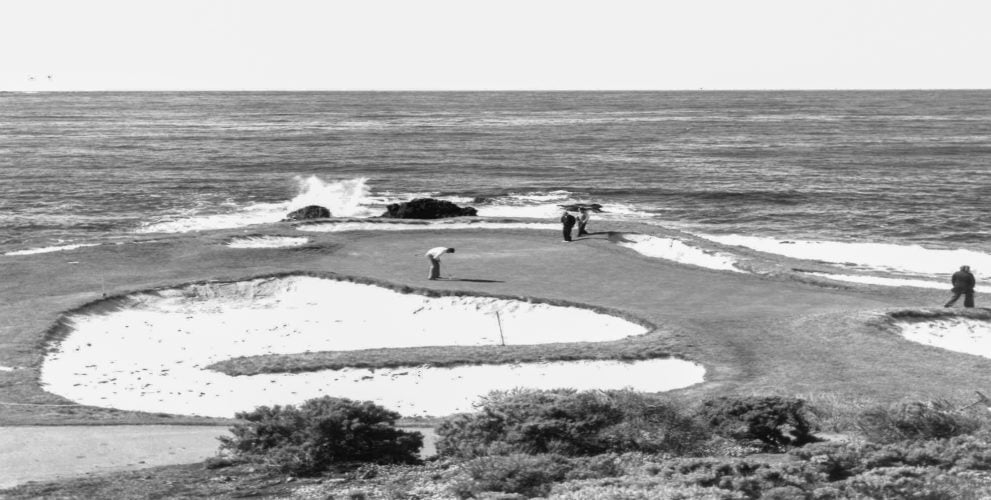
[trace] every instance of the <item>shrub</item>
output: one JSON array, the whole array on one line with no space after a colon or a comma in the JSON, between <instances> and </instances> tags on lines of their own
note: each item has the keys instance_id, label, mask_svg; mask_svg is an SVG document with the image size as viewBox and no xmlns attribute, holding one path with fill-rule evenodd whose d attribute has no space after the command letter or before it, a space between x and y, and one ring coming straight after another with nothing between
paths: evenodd
<instances>
[{"instance_id":1,"label":"shrub","mask_svg":"<svg viewBox=\"0 0 991 500\"><path fill-rule=\"evenodd\" d=\"M859 444L839 443L821 443L790 451L791 455L812 464L828 476L831 481L841 480L861 474L871 470L894 467L932 467L945 470L984 472L991 472L991 435L983 434L959 436L950 439L921 441L906 441L888 444L870 443Z\"/></svg>"},{"instance_id":2,"label":"shrub","mask_svg":"<svg viewBox=\"0 0 991 500\"><path fill-rule=\"evenodd\" d=\"M323 397L309 400L298 406L263 406L249 412L237 413L236 418L244 421L229 428L233 437L221 437L221 449L230 451L234 455L285 472L301 475L311 475L326 471L331 465L361 462L384 463L413 463L418 461L417 453L422 445L423 437L420 433L402 431L393 426L400 415L369 402L358 402L342 398Z\"/></svg>"},{"instance_id":3,"label":"shrub","mask_svg":"<svg viewBox=\"0 0 991 500\"><path fill-rule=\"evenodd\" d=\"M874 442L887 443L909 439L938 439L973 433L982 426L982 421L976 417L959 412L944 400L933 402L918 402L904 403L893 406L872 408L861 413L857 420L857 426L866 438Z\"/></svg>"},{"instance_id":4,"label":"shrub","mask_svg":"<svg viewBox=\"0 0 991 500\"><path fill-rule=\"evenodd\" d=\"M458 498L474 498L485 492L497 492L523 495L527 498L547 495L554 484L563 481L597 479L622 475L624 471L624 464L630 457L612 454L608 454L592 457L566 457L554 454L529 455L523 454L481 457L470 460L462 464L463 477L453 483L452 490Z\"/></svg>"},{"instance_id":5,"label":"shrub","mask_svg":"<svg viewBox=\"0 0 991 500\"><path fill-rule=\"evenodd\" d=\"M548 498L554 500L653 500L657 499L678 500L743 500L748 498L741 493L724 490L717 488L675 484L665 479L654 477L635 476L637 477L610 478L593 480L572 481L555 484L552 488Z\"/></svg>"},{"instance_id":6,"label":"shrub","mask_svg":"<svg viewBox=\"0 0 991 500\"><path fill-rule=\"evenodd\" d=\"M524 390L490 393L477 413L454 416L444 421L437 429L438 438L437 449L440 455L465 457L513 453L557 453L570 456L589 455L613 451L684 452L705 439L708 435L695 420L682 414L676 407L658 397L629 391L579 391L562 389L552 391Z\"/></svg>"},{"instance_id":7,"label":"shrub","mask_svg":"<svg viewBox=\"0 0 991 500\"><path fill-rule=\"evenodd\" d=\"M558 455L534 455L515 454L503 456L482 457L471 460L462 465L467 476L452 485L452 491L459 498L472 498L483 492L497 492L521 494L528 498L545 496L553 483L562 481L572 467L566 458Z\"/></svg>"},{"instance_id":8,"label":"shrub","mask_svg":"<svg viewBox=\"0 0 991 500\"><path fill-rule=\"evenodd\" d=\"M799 399L774 396L737 398L723 397L705 401L699 409L699 417L719 434L742 441L759 441L765 448L776 449L788 446L798 446L817 441L812 434L813 426L809 418L809 412L803 400Z\"/></svg>"}]
</instances>

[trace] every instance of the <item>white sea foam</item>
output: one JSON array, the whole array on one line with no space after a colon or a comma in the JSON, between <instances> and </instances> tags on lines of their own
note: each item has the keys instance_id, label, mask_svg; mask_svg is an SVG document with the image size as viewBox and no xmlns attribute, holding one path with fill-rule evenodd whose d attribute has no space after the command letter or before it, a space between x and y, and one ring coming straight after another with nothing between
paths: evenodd
<instances>
[{"instance_id":1,"label":"white sea foam","mask_svg":"<svg viewBox=\"0 0 991 500\"><path fill-rule=\"evenodd\" d=\"M98 242L93 244L76 244L57 246L34 248L8 252L3 255L7 256L29 255L72 250L85 247L99 246Z\"/></svg>"},{"instance_id":2,"label":"white sea foam","mask_svg":"<svg viewBox=\"0 0 991 500\"><path fill-rule=\"evenodd\" d=\"M556 191L521 193L513 193L503 196L497 197L475 206L480 217L539 218L555 220L560 217L562 212L561 205L592 203L587 200L578 198L568 191L560 190ZM602 205L603 213L593 213L593 220L601 218L628 218L644 217L649 214L632 205L619 203L607 203Z\"/></svg>"},{"instance_id":3,"label":"white sea foam","mask_svg":"<svg viewBox=\"0 0 991 500\"><path fill-rule=\"evenodd\" d=\"M977 355L991 358L991 322L960 317L932 321L916 322L906 322L899 325L904 338L912 341L953 351Z\"/></svg>"},{"instance_id":4,"label":"white sea foam","mask_svg":"<svg viewBox=\"0 0 991 500\"><path fill-rule=\"evenodd\" d=\"M947 283L927 280L906 279L861 275L847 275L816 272L802 271L803 274L840 281L896 287L911 287L948 290L951 286Z\"/></svg>"},{"instance_id":5,"label":"white sea foam","mask_svg":"<svg viewBox=\"0 0 991 500\"><path fill-rule=\"evenodd\" d=\"M916 245L898 245L890 244L824 241L780 240L774 238L736 235L715 235L699 234L700 237L726 245L737 245L768 253L776 254L798 259L819 261L836 264L850 264L865 269L945 278L961 265L970 265L973 271L981 269L991 269L991 254L961 249L931 249Z\"/></svg>"},{"instance_id":6,"label":"white sea foam","mask_svg":"<svg viewBox=\"0 0 991 500\"><path fill-rule=\"evenodd\" d=\"M305 237L257 236L248 236L250 237L234 238L225 245L231 248L274 248L295 247L304 245L308 243L309 239Z\"/></svg>"},{"instance_id":7,"label":"white sea foam","mask_svg":"<svg viewBox=\"0 0 991 500\"><path fill-rule=\"evenodd\" d=\"M740 272L746 272L734 266L737 260L734 256L723 253L710 251L689 245L677 239L658 237L640 234L628 233L610 235L610 239L620 245L631 249L647 256L713 269Z\"/></svg>"},{"instance_id":8,"label":"white sea foam","mask_svg":"<svg viewBox=\"0 0 991 500\"><path fill-rule=\"evenodd\" d=\"M522 229L545 230L561 230L560 224L542 223L511 223L489 222L479 220L472 222L434 221L426 223L341 222L328 222L314 223L297 226L298 230L310 232L376 231L402 231L454 229Z\"/></svg>"},{"instance_id":9,"label":"white sea foam","mask_svg":"<svg viewBox=\"0 0 991 500\"><path fill-rule=\"evenodd\" d=\"M259 203L243 206L235 206L230 212L209 214L196 214L152 223L139 229L140 233L163 232L183 232L242 227L280 221L290 212L309 205L318 205L327 208L334 217L366 217L381 214L382 210L375 207L382 201L371 197L366 178L360 178L331 182L326 182L315 176L306 178L296 177L297 193L291 200L277 203Z\"/></svg>"},{"instance_id":10,"label":"white sea foam","mask_svg":"<svg viewBox=\"0 0 991 500\"><path fill-rule=\"evenodd\" d=\"M75 315L71 319L73 331L43 363L41 379L45 389L80 403L133 410L228 417L262 404L294 404L313 397L330 395L375 401L408 415L425 414L440 415L469 410L478 397L492 390L518 387L632 388L648 391L668 390L701 382L704 371L701 366L680 360L558 362L448 368L420 367L370 370L353 368L296 374L268 374L232 377L205 368L210 364L238 356L403 347L461 345L524 345L554 342L584 342L614 340L646 332L644 326L585 309L481 297L429 297L399 293L374 286L305 277L298 277L225 284L192 285L181 289L131 296L129 306L108 313Z\"/></svg>"},{"instance_id":11,"label":"white sea foam","mask_svg":"<svg viewBox=\"0 0 991 500\"><path fill-rule=\"evenodd\" d=\"M1 365L0 366L0 371L9 372L14 370L14 368Z\"/></svg>"}]
</instances>

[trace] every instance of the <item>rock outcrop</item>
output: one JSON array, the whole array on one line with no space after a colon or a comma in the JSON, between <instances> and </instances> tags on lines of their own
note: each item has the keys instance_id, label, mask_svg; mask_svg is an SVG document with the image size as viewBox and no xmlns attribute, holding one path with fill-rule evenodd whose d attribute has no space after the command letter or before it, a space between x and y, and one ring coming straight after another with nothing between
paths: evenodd
<instances>
[{"instance_id":1,"label":"rock outcrop","mask_svg":"<svg viewBox=\"0 0 991 500\"><path fill-rule=\"evenodd\" d=\"M391 204L387 206L387 211L380 216L386 218L420 219L433 219L464 216L477 216L477 209L470 207L461 207L453 203L448 201L429 198L418 198L410 201L396 204Z\"/></svg>"},{"instance_id":2,"label":"rock outcrop","mask_svg":"<svg viewBox=\"0 0 991 500\"><path fill-rule=\"evenodd\" d=\"M603 212L601 204L594 203L590 204L584 204L578 203L580 204L558 205L566 210L573 211L577 211L582 208L587 208L594 212L598 213Z\"/></svg>"},{"instance_id":3,"label":"rock outcrop","mask_svg":"<svg viewBox=\"0 0 991 500\"><path fill-rule=\"evenodd\" d=\"M304 220L310 219L327 218L332 216L330 211L325 207L314 205L310 205L287 214L284 221Z\"/></svg>"}]
</instances>

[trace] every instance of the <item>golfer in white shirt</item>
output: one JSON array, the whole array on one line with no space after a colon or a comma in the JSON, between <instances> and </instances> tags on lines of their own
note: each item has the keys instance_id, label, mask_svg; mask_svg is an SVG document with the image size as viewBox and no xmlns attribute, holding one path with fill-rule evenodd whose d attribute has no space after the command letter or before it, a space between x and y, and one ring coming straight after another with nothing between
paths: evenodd
<instances>
[{"instance_id":1,"label":"golfer in white shirt","mask_svg":"<svg viewBox=\"0 0 991 500\"><path fill-rule=\"evenodd\" d=\"M447 247L435 247L426 252L426 256L431 265L428 280L436 280L440 278L440 256L446 253L454 253L456 249Z\"/></svg>"}]
</instances>

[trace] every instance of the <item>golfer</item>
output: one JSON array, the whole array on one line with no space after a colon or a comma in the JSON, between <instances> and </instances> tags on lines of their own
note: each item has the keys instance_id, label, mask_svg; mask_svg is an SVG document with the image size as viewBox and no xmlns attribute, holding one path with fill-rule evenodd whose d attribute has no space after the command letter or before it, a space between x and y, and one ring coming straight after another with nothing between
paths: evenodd
<instances>
[{"instance_id":1,"label":"golfer","mask_svg":"<svg viewBox=\"0 0 991 500\"><path fill-rule=\"evenodd\" d=\"M440 278L440 257L446 253L454 253L456 249L448 247L436 247L427 251L425 255L430 263L429 280L436 280Z\"/></svg>"},{"instance_id":2,"label":"golfer","mask_svg":"<svg viewBox=\"0 0 991 500\"><path fill-rule=\"evenodd\" d=\"M964 265L959 268L961 269L952 275L951 282L953 287L952 290L953 295L950 300L946 303L944 307L950 307L959 299L961 295L964 295L964 308L974 308L974 290L976 282L974 275L970 271L969 266Z\"/></svg>"}]
</instances>

